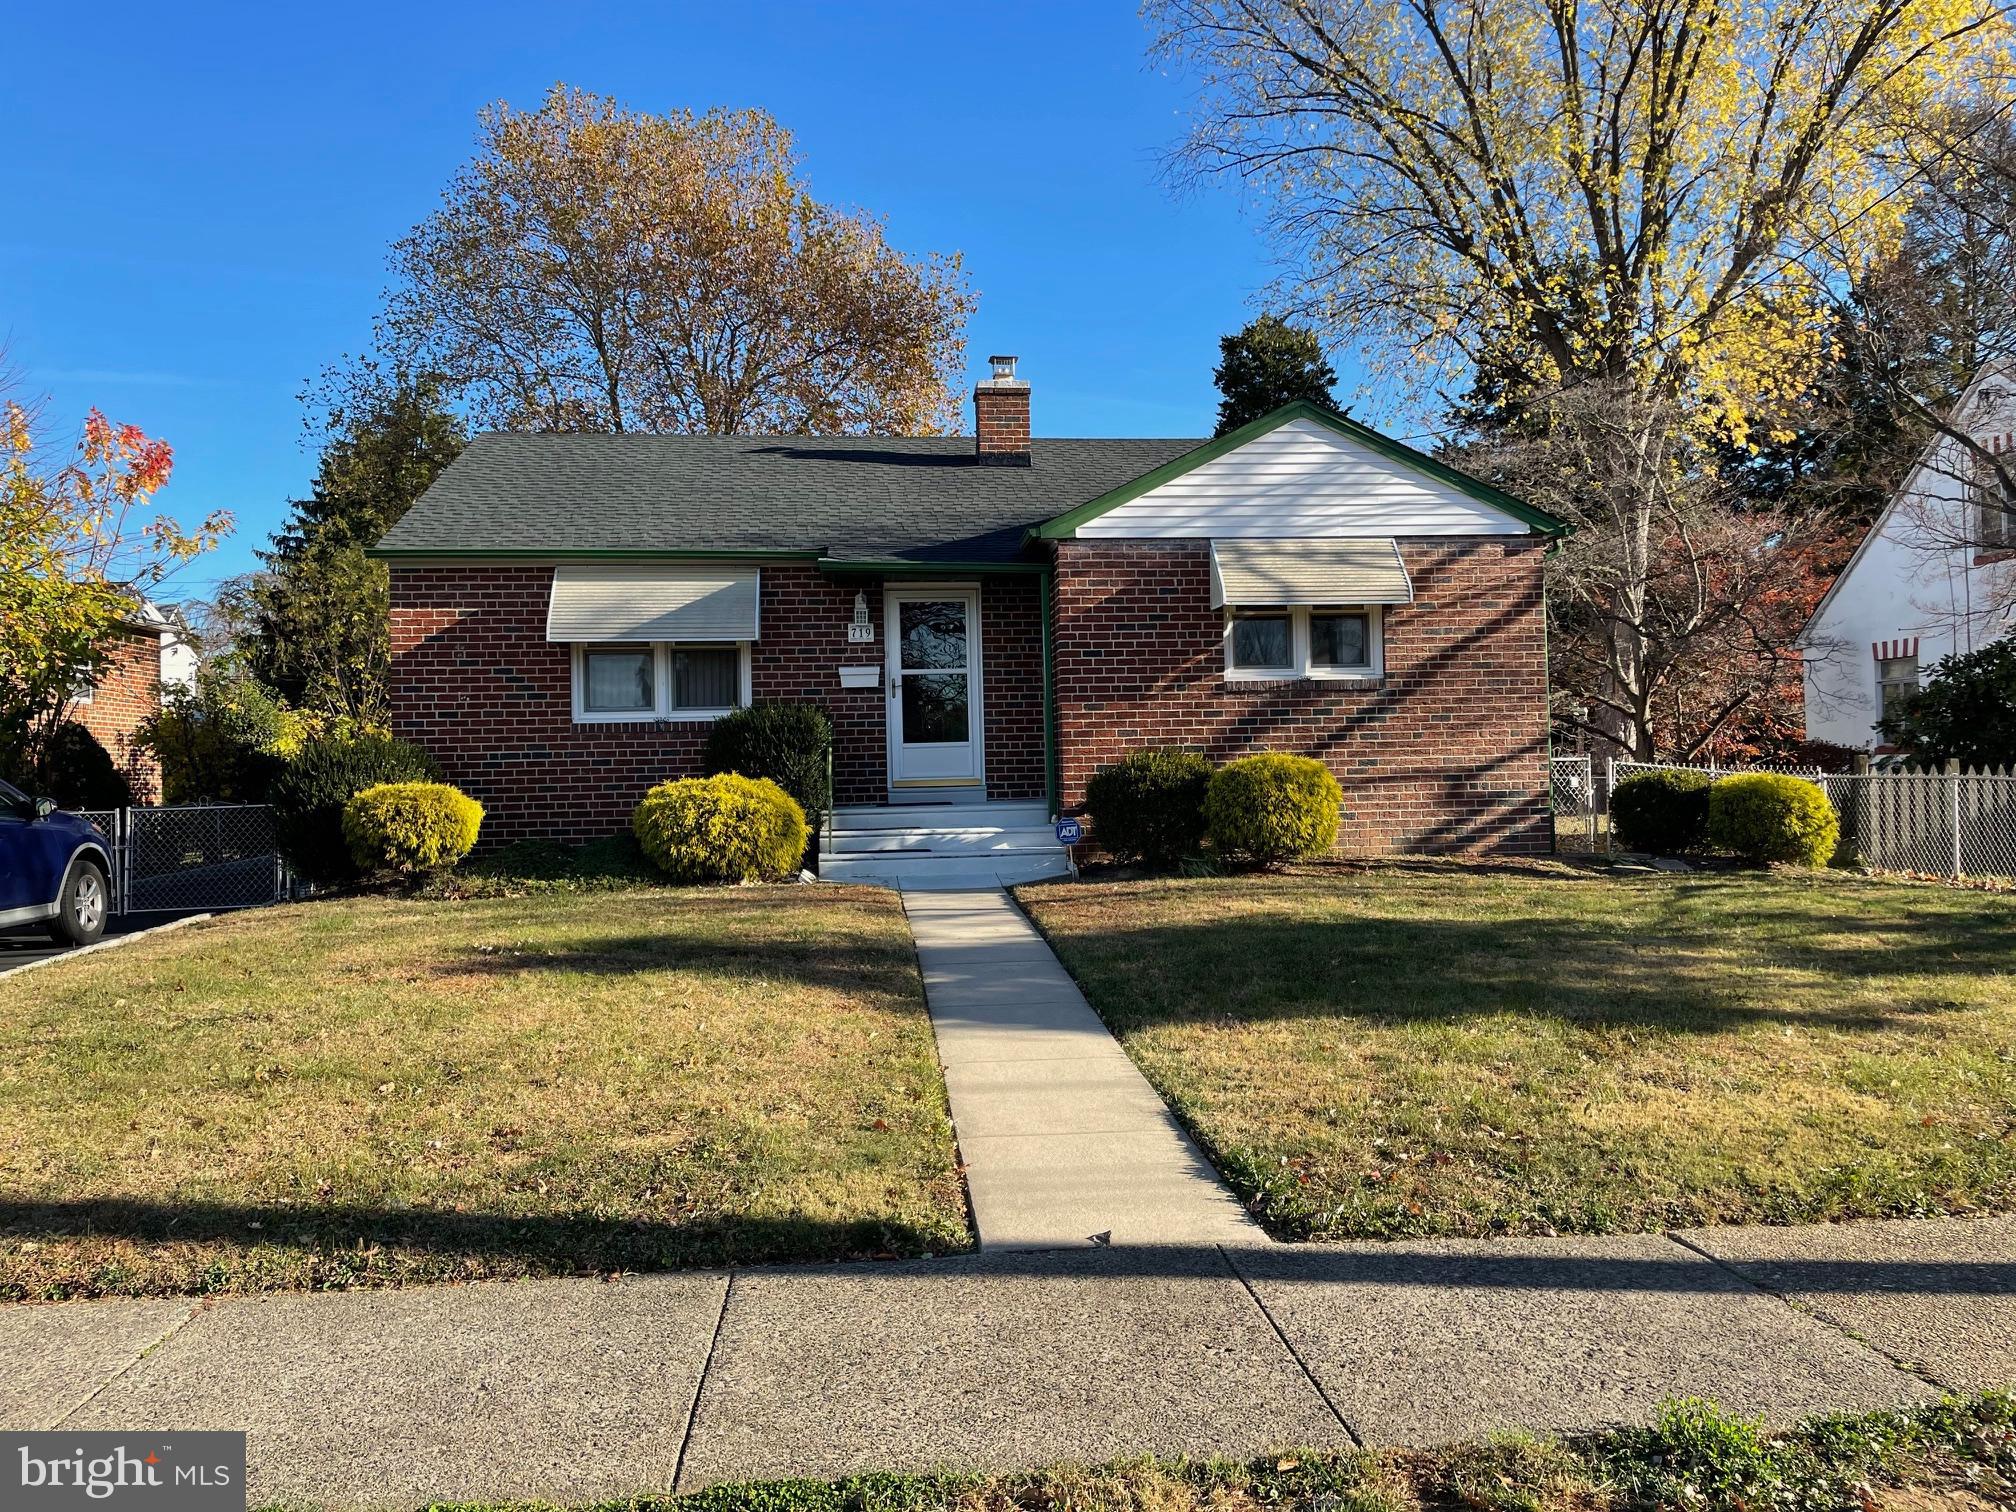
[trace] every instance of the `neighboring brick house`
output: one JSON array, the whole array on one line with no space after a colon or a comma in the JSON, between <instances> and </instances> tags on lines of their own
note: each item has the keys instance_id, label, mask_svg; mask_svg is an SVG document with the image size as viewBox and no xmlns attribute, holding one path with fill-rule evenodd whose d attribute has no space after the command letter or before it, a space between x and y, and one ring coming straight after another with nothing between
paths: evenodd
<instances>
[{"instance_id":1,"label":"neighboring brick house","mask_svg":"<svg viewBox=\"0 0 2016 1512\"><path fill-rule=\"evenodd\" d=\"M161 708L164 681L193 678L192 655L173 622L151 604L144 604L138 615L107 648L88 688L80 690L69 706L66 718L90 732L125 776L136 802L150 804L159 801L162 780L158 759L137 739L141 729Z\"/></svg>"},{"instance_id":2,"label":"neighboring brick house","mask_svg":"<svg viewBox=\"0 0 2016 1512\"><path fill-rule=\"evenodd\" d=\"M838 805L821 868L830 875L916 884L1050 874L1065 865L1049 821L1078 811L1094 769L1143 744L1188 744L1220 759L1271 748L1321 757L1345 787L1345 844L1356 851L1541 851L1549 848L1543 553L1559 522L1338 415L1297 403L1216 441L1031 439L1029 389L1003 357L975 393L975 438L479 436L374 551L390 565L394 731L433 750L451 779L487 804L486 843L532 837L581 840L619 831L651 783L697 772L710 721L748 702L815 701L832 714Z\"/></svg>"}]
</instances>

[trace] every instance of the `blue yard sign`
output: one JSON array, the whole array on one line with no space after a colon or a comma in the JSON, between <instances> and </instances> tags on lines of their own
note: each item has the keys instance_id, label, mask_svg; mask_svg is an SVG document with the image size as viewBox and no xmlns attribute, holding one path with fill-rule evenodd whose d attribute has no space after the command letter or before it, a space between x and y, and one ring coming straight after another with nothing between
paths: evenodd
<instances>
[{"instance_id":1,"label":"blue yard sign","mask_svg":"<svg viewBox=\"0 0 2016 1512\"><path fill-rule=\"evenodd\" d=\"M1056 837L1061 844L1071 846L1079 844L1083 838L1083 829L1080 820L1073 818L1065 818L1058 821L1055 826Z\"/></svg>"}]
</instances>

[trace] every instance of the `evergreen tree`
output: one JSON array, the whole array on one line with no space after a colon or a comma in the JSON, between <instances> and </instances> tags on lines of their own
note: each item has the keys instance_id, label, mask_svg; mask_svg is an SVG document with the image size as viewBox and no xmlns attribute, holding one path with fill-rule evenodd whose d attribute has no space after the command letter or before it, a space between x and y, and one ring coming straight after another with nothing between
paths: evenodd
<instances>
[{"instance_id":1,"label":"evergreen tree","mask_svg":"<svg viewBox=\"0 0 2016 1512\"><path fill-rule=\"evenodd\" d=\"M347 396L330 411L325 445L309 498L295 502L289 519L260 557L265 567L244 590L250 631L242 650L252 676L297 708L372 725L382 723L386 713L389 583L386 567L365 557L365 549L397 522L461 449L467 438L462 422L444 406L440 384L431 378L385 377L367 368Z\"/></svg>"},{"instance_id":2,"label":"evergreen tree","mask_svg":"<svg viewBox=\"0 0 2016 1512\"><path fill-rule=\"evenodd\" d=\"M1292 326L1274 314L1262 314L1237 333L1221 338L1221 361L1214 373L1214 381L1224 397L1219 407L1216 434L1221 436L1296 400L1306 400L1330 408L1336 407L1331 391L1337 379L1314 331Z\"/></svg>"}]
</instances>

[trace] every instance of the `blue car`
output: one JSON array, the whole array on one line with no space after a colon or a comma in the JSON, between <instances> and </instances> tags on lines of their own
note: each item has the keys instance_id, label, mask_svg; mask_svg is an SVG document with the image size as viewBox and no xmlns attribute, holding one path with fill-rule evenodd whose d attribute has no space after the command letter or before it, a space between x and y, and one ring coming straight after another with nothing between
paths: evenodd
<instances>
[{"instance_id":1,"label":"blue car","mask_svg":"<svg viewBox=\"0 0 2016 1512\"><path fill-rule=\"evenodd\" d=\"M83 946L102 936L111 908L109 843L95 826L76 816L58 811L52 800L31 798L6 782L0 780L0 929L41 922L56 942Z\"/></svg>"}]
</instances>

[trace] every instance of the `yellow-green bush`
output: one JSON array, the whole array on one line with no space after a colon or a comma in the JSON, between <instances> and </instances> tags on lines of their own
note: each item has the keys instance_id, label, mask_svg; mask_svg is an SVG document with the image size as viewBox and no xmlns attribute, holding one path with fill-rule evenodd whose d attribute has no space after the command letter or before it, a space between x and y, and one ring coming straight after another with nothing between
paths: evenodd
<instances>
[{"instance_id":1,"label":"yellow-green bush","mask_svg":"<svg viewBox=\"0 0 2016 1512\"><path fill-rule=\"evenodd\" d=\"M1205 795L1205 821L1214 846L1229 858L1267 865L1325 853L1337 844L1342 793L1336 779L1320 761L1305 757L1270 752L1232 761L1212 775Z\"/></svg>"},{"instance_id":2,"label":"yellow-green bush","mask_svg":"<svg viewBox=\"0 0 2016 1512\"><path fill-rule=\"evenodd\" d=\"M773 781L725 773L709 777L664 782L652 788L633 813L633 831L646 856L677 880L689 882L744 882L780 880L796 872L810 834L803 808Z\"/></svg>"},{"instance_id":3,"label":"yellow-green bush","mask_svg":"<svg viewBox=\"0 0 2016 1512\"><path fill-rule=\"evenodd\" d=\"M1834 854L1839 838L1838 819L1823 790L1815 783L1785 774L1753 773L1722 778L1710 788L1708 826L1710 845L1755 863L1779 862L1814 867L1825 866Z\"/></svg>"},{"instance_id":4,"label":"yellow-green bush","mask_svg":"<svg viewBox=\"0 0 2016 1512\"><path fill-rule=\"evenodd\" d=\"M391 873L408 877L451 867L475 845L484 811L482 805L451 785L423 781L381 783L359 791L347 801L342 812L342 831L358 868L366 874Z\"/></svg>"}]
</instances>

